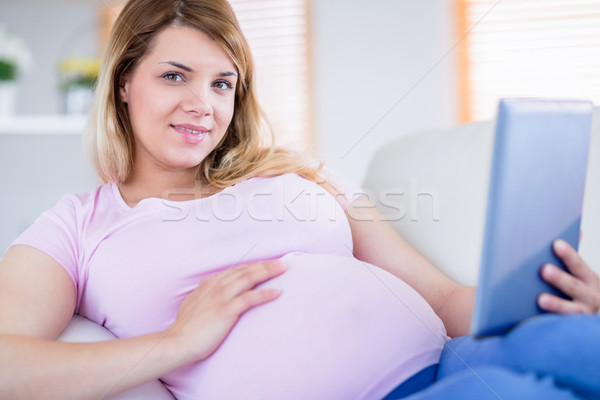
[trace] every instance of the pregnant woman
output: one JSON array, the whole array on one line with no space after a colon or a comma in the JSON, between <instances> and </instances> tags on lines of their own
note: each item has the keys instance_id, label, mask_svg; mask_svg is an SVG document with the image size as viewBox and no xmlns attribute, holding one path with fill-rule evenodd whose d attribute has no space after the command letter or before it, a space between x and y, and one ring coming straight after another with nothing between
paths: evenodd
<instances>
[{"instance_id":1,"label":"pregnant woman","mask_svg":"<svg viewBox=\"0 0 600 400\"><path fill-rule=\"evenodd\" d=\"M54 209L45 213L13 243L0 264L0 398L102 398L159 377L178 399L373 399L400 396L431 386L417 395L439 398L440 388L467 388L473 380L458 373L433 385L440 356L450 337L468 334L474 291L449 280L399 238L365 198L351 196L348 186L307 160L267 144L269 137L255 95L252 57L231 8L226 0L130 0L114 26L103 60L87 137L95 165L104 184L88 194L66 195ZM596 312L600 303L597 278L571 248L556 249L574 275L545 273L546 280L569 293L566 283L576 282L577 293L571 292L572 302L544 295L539 301L548 311ZM88 344L59 343L55 340L75 312L110 329L120 340ZM570 391L519 374L518 367L510 371L481 370L478 376L489 382L515 382L519 390L533 389L546 397L572 395ZM589 316L582 324L597 326L597 319ZM583 385L563 379L578 392ZM470 349L468 338L457 344Z\"/></svg>"}]
</instances>

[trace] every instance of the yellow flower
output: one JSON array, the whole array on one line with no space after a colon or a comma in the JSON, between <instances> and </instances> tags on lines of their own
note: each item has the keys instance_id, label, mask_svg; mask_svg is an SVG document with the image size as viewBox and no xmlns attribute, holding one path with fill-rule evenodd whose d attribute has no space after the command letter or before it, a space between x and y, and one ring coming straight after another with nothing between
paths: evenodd
<instances>
[{"instance_id":1,"label":"yellow flower","mask_svg":"<svg viewBox=\"0 0 600 400\"><path fill-rule=\"evenodd\" d=\"M99 60L93 58L75 57L63 59L58 65L58 71L63 89L67 89L72 86L86 86L93 87L99 74L100 64Z\"/></svg>"}]
</instances>

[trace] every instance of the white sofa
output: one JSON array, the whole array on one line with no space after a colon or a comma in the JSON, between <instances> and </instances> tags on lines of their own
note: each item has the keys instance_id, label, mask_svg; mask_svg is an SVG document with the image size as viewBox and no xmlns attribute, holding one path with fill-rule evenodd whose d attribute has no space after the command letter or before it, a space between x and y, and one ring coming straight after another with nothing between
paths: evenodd
<instances>
[{"instance_id":1,"label":"white sofa","mask_svg":"<svg viewBox=\"0 0 600 400\"><path fill-rule=\"evenodd\" d=\"M479 122L450 129L417 133L399 138L383 147L372 160L363 186L375 202L384 193L386 200L378 205L394 227L403 237L449 276L464 284L472 284L476 282L484 220L494 124L490 122ZM2 202L3 236L0 240L3 252L9 240L30 224L41 211L52 206L63 192L88 190L97 184L93 172L80 154L80 140L78 135L11 134L0 131L0 185L3 189ZM600 166L600 109L595 109L582 229L584 233L580 251L593 267L600 270ZM59 339L67 341L87 341L108 340L115 338L107 330L76 315ZM172 395L157 380L112 399L171 399Z\"/></svg>"},{"instance_id":2,"label":"white sofa","mask_svg":"<svg viewBox=\"0 0 600 400\"><path fill-rule=\"evenodd\" d=\"M486 121L457 126L451 129L420 132L399 138L383 146L372 159L363 185L375 200L383 194L393 192L406 192L403 196L396 195L394 200L407 208L404 218L390 222L406 240L449 276L463 284L476 285L483 232L495 125L493 121ZM594 113L581 229L583 233L579 251L590 266L600 273L600 110L596 106ZM394 218L398 213L388 206L379 204L381 212Z\"/></svg>"}]
</instances>

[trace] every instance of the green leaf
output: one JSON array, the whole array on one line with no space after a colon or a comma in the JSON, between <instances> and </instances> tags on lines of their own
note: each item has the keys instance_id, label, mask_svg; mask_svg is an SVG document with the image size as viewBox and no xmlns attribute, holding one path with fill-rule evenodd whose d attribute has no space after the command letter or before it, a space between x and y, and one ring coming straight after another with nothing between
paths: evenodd
<instances>
[{"instance_id":1,"label":"green leaf","mask_svg":"<svg viewBox=\"0 0 600 400\"><path fill-rule=\"evenodd\" d=\"M2 60L0 60L0 82L3 81L15 81L17 76L17 69L15 64Z\"/></svg>"}]
</instances>

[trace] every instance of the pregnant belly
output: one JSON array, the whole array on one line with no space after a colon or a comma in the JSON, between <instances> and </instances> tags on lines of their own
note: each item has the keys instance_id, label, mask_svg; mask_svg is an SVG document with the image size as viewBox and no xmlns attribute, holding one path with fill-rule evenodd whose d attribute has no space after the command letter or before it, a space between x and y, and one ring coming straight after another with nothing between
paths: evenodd
<instances>
[{"instance_id":1,"label":"pregnant belly","mask_svg":"<svg viewBox=\"0 0 600 400\"><path fill-rule=\"evenodd\" d=\"M392 275L376 267L349 257L292 253L282 259L288 267L287 272L261 286L280 288L284 292L277 300L251 310L242 316L221 346L209 359L176 371L163 378L178 399L222 399L227 398L262 399L369 399L382 397L404 380L425 367L436 362L447 339L443 325L426 302L410 287Z\"/></svg>"}]
</instances>

